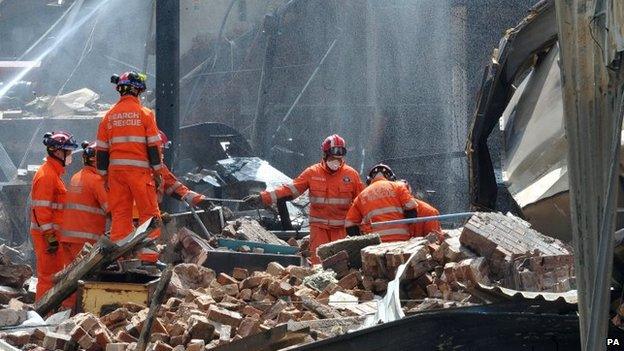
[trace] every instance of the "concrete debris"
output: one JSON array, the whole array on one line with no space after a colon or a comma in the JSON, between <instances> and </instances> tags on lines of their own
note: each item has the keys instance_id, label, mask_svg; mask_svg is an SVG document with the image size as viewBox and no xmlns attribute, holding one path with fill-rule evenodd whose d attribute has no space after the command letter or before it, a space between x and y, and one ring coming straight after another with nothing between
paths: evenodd
<instances>
[{"instance_id":1,"label":"concrete debris","mask_svg":"<svg viewBox=\"0 0 624 351\"><path fill-rule=\"evenodd\" d=\"M327 286L333 283L334 284L338 283L335 272L331 271L320 271L318 272L303 278L303 284L308 287L314 289L319 292L323 291Z\"/></svg>"},{"instance_id":2,"label":"concrete debris","mask_svg":"<svg viewBox=\"0 0 624 351\"><path fill-rule=\"evenodd\" d=\"M230 223L223 229L221 234L226 237L241 240L264 243L278 245L288 246L288 243L280 239L272 233L260 225L257 221L250 218L244 218L240 218Z\"/></svg>"},{"instance_id":3,"label":"concrete debris","mask_svg":"<svg viewBox=\"0 0 624 351\"><path fill-rule=\"evenodd\" d=\"M322 245L317 250L318 257L322 260L326 259L342 251L346 251L348 255L350 267L359 268L362 266L362 260L360 255L360 251L367 246L378 245L381 243L379 235L375 234L371 234L354 237L348 237L344 239Z\"/></svg>"},{"instance_id":4,"label":"concrete debris","mask_svg":"<svg viewBox=\"0 0 624 351\"><path fill-rule=\"evenodd\" d=\"M33 297L28 295L26 284L33 275L33 271L30 266L23 264L15 264L12 260L12 253L10 249L4 245L0 245L0 304L8 304L12 299L21 298L22 300L32 302Z\"/></svg>"}]
</instances>

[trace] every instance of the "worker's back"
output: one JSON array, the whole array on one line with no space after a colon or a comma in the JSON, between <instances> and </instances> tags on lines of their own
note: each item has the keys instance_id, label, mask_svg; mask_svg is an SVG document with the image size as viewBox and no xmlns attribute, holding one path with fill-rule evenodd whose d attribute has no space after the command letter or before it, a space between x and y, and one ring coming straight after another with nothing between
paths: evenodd
<instances>
[{"instance_id":1,"label":"worker's back","mask_svg":"<svg viewBox=\"0 0 624 351\"><path fill-rule=\"evenodd\" d=\"M147 145L157 145L160 141L154 117L152 111L141 106L139 98L131 95L126 95L121 97L119 101L105 116L99 126L97 138L98 149L108 150L110 160L109 169L128 169L128 167L150 168L148 150Z\"/></svg>"},{"instance_id":2,"label":"worker's back","mask_svg":"<svg viewBox=\"0 0 624 351\"><path fill-rule=\"evenodd\" d=\"M405 224L396 224L379 226L374 228L369 223L404 219L404 209L407 204L413 201L407 189L400 184L396 182L382 178L376 179L357 196L352 207L347 216L347 221L354 224L359 224L361 221L361 230L366 233L374 232L380 234L382 241L387 242L404 240L408 240L410 236L409 226Z\"/></svg>"},{"instance_id":3,"label":"worker's back","mask_svg":"<svg viewBox=\"0 0 624 351\"><path fill-rule=\"evenodd\" d=\"M67 193L63 221L61 242L74 242L79 243L90 242L92 243L98 240L100 236L104 234L106 227L106 215L108 204L107 195L104 186L104 181L102 177L98 175L94 167L85 166L82 170L76 173L71 179L70 185Z\"/></svg>"}]
</instances>

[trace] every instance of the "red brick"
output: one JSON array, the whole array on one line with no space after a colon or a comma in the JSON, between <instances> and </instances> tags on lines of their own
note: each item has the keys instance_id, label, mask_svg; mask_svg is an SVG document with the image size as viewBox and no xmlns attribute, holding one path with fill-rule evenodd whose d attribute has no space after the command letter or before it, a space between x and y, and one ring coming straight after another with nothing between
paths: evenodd
<instances>
[{"instance_id":1,"label":"red brick","mask_svg":"<svg viewBox=\"0 0 624 351\"><path fill-rule=\"evenodd\" d=\"M232 273L232 277L240 281L244 280L245 279L249 276L249 273L247 269L243 268L235 267L237 268L234 268Z\"/></svg>"},{"instance_id":2,"label":"red brick","mask_svg":"<svg viewBox=\"0 0 624 351\"><path fill-rule=\"evenodd\" d=\"M286 266L286 271L290 276L295 277L302 280L306 277L310 275L314 274L314 270L308 267L303 267L291 265L287 267Z\"/></svg>"},{"instance_id":3,"label":"red brick","mask_svg":"<svg viewBox=\"0 0 624 351\"><path fill-rule=\"evenodd\" d=\"M222 285L232 284L236 284L238 283L237 280L230 276L224 273L220 273L217 277L217 282Z\"/></svg>"},{"instance_id":4,"label":"red brick","mask_svg":"<svg viewBox=\"0 0 624 351\"><path fill-rule=\"evenodd\" d=\"M111 343L107 345L105 351L126 351L128 347L128 343Z\"/></svg>"},{"instance_id":5,"label":"red brick","mask_svg":"<svg viewBox=\"0 0 624 351\"><path fill-rule=\"evenodd\" d=\"M241 313L231 311L224 309L218 307L213 305L210 308L208 312L208 318L211 320L234 327L238 327L242 319Z\"/></svg>"},{"instance_id":6,"label":"red brick","mask_svg":"<svg viewBox=\"0 0 624 351\"><path fill-rule=\"evenodd\" d=\"M347 274L349 269L349 258L348 253L344 250L343 250L331 256L322 261L322 266L324 270L332 269L336 273L339 278Z\"/></svg>"},{"instance_id":7,"label":"red brick","mask_svg":"<svg viewBox=\"0 0 624 351\"><path fill-rule=\"evenodd\" d=\"M159 341L154 344L152 350L155 351L171 351L174 349L170 346L162 342Z\"/></svg>"},{"instance_id":8,"label":"red brick","mask_svg":"<svg viewBox=\"0 0 624 351\"><path fill-rule=\"evenodd\" d=\"M231 296L235 296L239 293L239 289L238 284L227 284L222 286L223 290L225 294Z\"/></svg>"},{"instance_id":9,"label":"red brick","mask_svg":"<svg viewBox=\"0 0 624 351\"><path fill-rule=\"evenodd\" d=\"M288 305L285 301L281 300L277 300L267 311L265 311L261 317L265 320L271 320L277 317L281 311L285 309Z\"/></svg>"},{"instance_id":10,"label":"red brick","mask_svg":"<svg viewBox=\"0 0 624 351\"><path fill-rule=\"evenodd\" d=\"M79 325L78 325L74 327L70 333L70 337L73 341L77 342L85 335L87 335L87 331L86 331Z\"/></svg>"},{"instance_id":11,"label":"red brick","mask_svg":"<svg viewBox=\"0 0 624 351\"><path fill-rule=\"evenodd\" d=\"M279 278L283 276L285 272L285 268L280 264L277 262L270 262L267 266L266 272L271 275L275 277Z\"/></svg>"},{"instance_id":12,"label":"red brick","mask_svg":"<svg viewBox=\"0 0 624 351\"><path fill-rule=\"evenodd\" d=\"M196 339L192 339L188 344L186 348L186 351L203 351L205 347L205 341L203 340Z\"/></svg>"},{"instance_id":13,"label":"red brick","mask_svg":"<svg viewBox=\"0 0 624 351\"><path fill-rule=\"evenodd\" d=\"M252 289L258 287L262 282L265 277L256 275L257 276L252 276L248 278L241 282L241 288L244 289Z\"/></svg>"},{"instance_id":14,"label":"red brick","mask_svg":"<svg viewBox=\"0 0 624 351\"><path fill-rule=\"evenodd\" d=\"M42 346L47 349L53 350L60 349L64 349L65 345L70 341L70 337L67 335L55 333L47 333L44 338Z\"/></svg>"},{"instance_id":15,"label":"red brick","mask_svg":"<svg viewBox=\"0 0 624 351\"><path fill-rule=\"evenodd\" d=\"M361 281L359 273L355 272L352 272L342 278L338 283L338 285L345 289L349 290L353 289L358 286L358 283L360 279Z\"/></svg>"},{"instance_id":16,"label":"red brick","mask_svg":"<svg viewBox=\"0 0 624 351\"><path fill-rule=\"evenodd\" d=\"M100 318L101 322L108 327L118 324L118 323L126 320L131 317L131 313L125 308L119 308Z\"/></svg>"},{"instance_id":17,"label":"red brick","mask_svg":"<svg viewBox=\"0 0 624 351\"><path fill-rule=\"evenodd\" d=\"M137 340L136 338L129 334L126 331L122 330L121 330L116 334L115 339L116 339L121 342L128 343L136 342Z\"/></svg>"},{"instance_id":18,"label":"red brick","mask_svg":"<svg viewBox=\"0 0 624 351\"><path fill-rule=\"evenodd\" d=\"M12 345L20 348L29 343L30 341L30 333L28 332L22 331L20 332L15 332L8 334L4 336L5 341ZM0 340L4 337L1 337L0 335Z\"/></svg>"},{"instance_id":19,"label":"red brick","mask_svg":"<svg viewBox=\"0 0 624 351\"><path fill-rule=\"evenodd\" d=\"M209 322L208 319L202 316L192 316L189 320L190 327L189 332L191 339L200 339L203 341L210 342L213 337L215 329L214 325Z\"/></svg>"},{"instance_id":20,"label":"red brick","mask_svg":"<svg viewBox=\"0 0 624 351\"><path fill-rule=\"evenodd\" d=\"M107 331L100 329L94 333L94 336L97 344L103 348L105 348L107 344L112 342L112 341Z\"/></svg>"},{"instance_id":21,"label":"red brick","mask_svg":"<svg viewBox=\"0 0 624 351\"><path fill-rule=\"evenodd\" d=\"M238 334L242 337L246 337L250 335L254 334L260 331L259 327L260 325L260 321L258 318L250 317L245 317L241 322L239 327L238 330Z\"/></svg>"},{"instance_id":22,"label":"red brick","mask_svg":"<svg viewBox=\"0 0 624 351\"><path fill-rule=\"evenodd\" d=\"M250 305L247 305L243 308L242 313L247 316L260 315L263 313L262 311Z\"/></svg>"},{"instance_id":23,"label":"red brick","mask_svg":"<svg viewBox=\"0 0 624 351\"><path fill-rule=\"evenodd\" d=\"M98 350L103 348L95 342L97 341L95 339L89 335L84 335L78 342L79 346L83 349L88 350Z\"/></svg>"},{"instance_id":24,"label":"red brick","mask_svg":"<svg viewBox=\"0 0 624 351\"><path fill-rule=\"evenodd\" d=\"M246 301L251 301L252 297L252 290L250 289L245 289L241 290L238 297L239 297L239 299Z\"/></svg>"},{"instance_id":25,"label":"red brick","mask_svg":"<svg viewBox=\"0 0 624 351\"><path fill-rule=\"evenodd\" d=\"M202 310L207 310L210 306L211 305L215 303L215 301L211 296L207 295L201 295L194 299L193 302Z\"/></svg>"},{"instance_id":26,"label":"red brick","mask_svg":"<svg viewBox=\"0 0 624 351\"><path fill-rule=\"evenodd\" d=\"M285 282L275 281L274 281L269 285L268 292L275 297L289 296L291 295L295 292L294 291L293 287L289 284Z\"/></svg>"}]
</instances>

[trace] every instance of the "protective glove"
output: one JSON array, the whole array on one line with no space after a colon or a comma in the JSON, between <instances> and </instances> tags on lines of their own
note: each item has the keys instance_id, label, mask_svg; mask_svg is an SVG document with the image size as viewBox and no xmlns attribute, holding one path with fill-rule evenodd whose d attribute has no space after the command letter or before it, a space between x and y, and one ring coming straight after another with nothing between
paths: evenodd
<instances>
[{"instance_id":1,"label":"protective glove","mask_svg":"<svg viewBox=\"0 0 624 351\"><path fill-rule=\"evenodd\" d=\"M202 199L198 202L197 202L195 206L196 206L207 211L208 211L214 208L215 206L211 201L206 199L202 197Z\"/></svg>"},{"instance_id":2,"label":"protective glove","mask_svg":"<svg viewBox=\"0 0 624 351\"><path fill-rule=\"evenodd\" d=\"M157 189L160 188L161 184L163 183L163 179L162 174L158 173L154 173L154 176L153 176L155 183Z\"/></svg>"},{"instance_id":3,"label":"protective glove","mask_svg":"<svg viewBox=\"0 0 624 351\"><path fill-rule=\"evenodd\" d=\"M57 239L56 234L52 231L43 234L45 238L47 243L47 247L46 251L49 253L53 253L57 251L59 247L59 243Z\"/></svg>"},{"instance_id":4,"label":"protective glove","mask_svg":"<svg viewBox=\"0 0 624 351\"><path fill-rule=\"evenodd\" d=\"M252 208L259 208L264 207L263 204L260 194L253 194L243 198L243 200L245 205Z\"/></svg>"},{"instance_id":5,"label":"protective glove","mask_svg":"<svg viewBox=\"0 0 624 351\"><path fill-rule=\"evenodd\" d=\"M160 215L161 219L164 224L168 224L174 218L167 212L161 212Z\"/></svg>"}]
</instances>

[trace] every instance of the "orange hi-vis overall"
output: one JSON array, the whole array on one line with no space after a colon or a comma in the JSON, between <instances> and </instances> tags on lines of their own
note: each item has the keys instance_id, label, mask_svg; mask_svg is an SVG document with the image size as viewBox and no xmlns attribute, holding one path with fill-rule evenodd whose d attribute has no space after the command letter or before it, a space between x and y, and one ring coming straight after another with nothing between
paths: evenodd
<instances>
[{"instance_id":1,"label":"orange hi-vis overall","mask_svg":"<svg viewBox=\"0 0 624 351\"><path fill-rule=\"evenodd\" d=\"M45 236L54 235L58 241L60 237L59 233L63 218L63 210L66 194L66 188L61 178L64 168L61 162L49 156L44 163L38 170L33 178L31 194L31 224L30 229L36 260L36 270L38 281L36 289L36 300L40 299L53 285L52 280L53 275L62 269L62 263L59 251L51 253L47 252L48 244Z\"/></svg>"},{"instance_id":2,"label":"orange hi-vis overall","mask_svg":"<svg viewBox=\"0 0 624 351\"><path fill-rule=\"evenodd\" d=\"M439 221L434 220L434 221L421 222L410 224L410 233L412 237L421 237L425 236L430 233L435 233L441 241L444 239ZM418 217L424 217L437 216L440 214L438 210L429 204L421 200L415 199L418 206Z\"/></svg>"},{"instance_id":3,"label":"orange hi-vis overall","mask_svg":"<svg viewBox=\"0 0 624 351\"><path fill-rule=\"evenodd\" d=\"M186 201L196 206L204 197L204 195L195 192L191 190L178 180L173 174L163 162L162 176L163 174L163 182L159 188L157 193L158 197L158 202L161 203L165 195L170 196L181 201ZM133 208L133 218L137 220L139 216L136 204Z\"/></svg>"},{"instance_id":4,"label":"orange hi-vis overall","mask_svg":"<svg viewBox=\"0 0 624 351\"><path fill-rule=\"evenodd\" d=\"M60 251L63 267L71 264L80 252L85 243L95 243L106 231L106 215L108 211L108 196L105 189L104 180L97 172L94 166L85 166L72 177L69 185L64 206L63 221L61 228ZM62 305L71 308L75 305L76 295L72 294Z\"/></svg>"},{"instance_id":5,"label":"orange hi-vis overall","mask_svg":"<svg viewBox=\"0 0 624 351\"><path fill-rule=\"evenodd\" d=\"M344 226L346 214L353 201L363 188L358 172L346 164L333 173L322 162L310 166L289 184L285 184L271 191L265 191L261 193L262 201L267 205L276 203L278 199L286 197L296 198L309 189L310 211L309 215L310 231L310 244L311 260L313 264L321 263L316 254L316 250L320 245L345 238L346 234Z\"/></svg>"},{"instance_id":6,"label":"orange hi-vis overall","mask_svg":"<svg viewBox=\"0 0 624 351\"><path fill-rule=\"evenodd\" d=\"M380 179L374 179L369 186L360 193L347 213L345 227L360 225L363 233L376 233L380 235L382 242L387 242L407 240L411 237L410 232L409 224L397 224L378 226L374 228L369 223L404 219L404 211L417 208L417 204L405 186L399 183L382 178Z\"/></svg>"},{"instance_id":7,"label":"orange hi-vis overall","mask_svg":"<svg viewBox=\"0 0 624 351\"><path fill-rule=\"evenodd\" d=\"M159 202L161 202L164 195L170 196L181 201L185 201L193 205L197 205L204 197L203 195L195 192L191 190L178 180L172 172L163 163L163 168L162 172L163 178L163 183L159 189L158 194L159 198Z\"/></svg>"},{"instance_id":8,"label":"orange hi-vis overall","mask_svg":"<svg viewBox=\"0 0 624 351\"><path fill-rule=\"evenodd\" d=\"M107 113L100 123L97 134L96 149L97 168L100 175L108 176L109 192L109 205L112 217L111 236L112 241L118 241L124 238L134 230L132 214L133 205L135 202L139 213L139 222L144 222L151 217L160 218L160 212L158 207L154 174L162 172L162 167L160 151L161 143L153 111L143 107L136 96L126 95L121 97L119 102ZM158 260L158 254L153 252L147 252L143 254L139 253L139 258L145 261L154 261ZM159 236L160 230L154 230L149 237L154 238Z\"/></svg>"}]
</instances>

